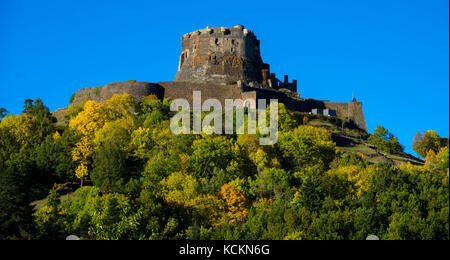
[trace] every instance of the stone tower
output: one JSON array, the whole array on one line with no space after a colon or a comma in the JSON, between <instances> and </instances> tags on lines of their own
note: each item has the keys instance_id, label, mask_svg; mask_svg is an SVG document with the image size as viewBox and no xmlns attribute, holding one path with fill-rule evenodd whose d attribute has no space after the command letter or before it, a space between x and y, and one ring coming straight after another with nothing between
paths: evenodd
<instances>
[{"instance_id":1,"label":"stone tower","mask_svg":"<svg viewBox=\"0 0 450 260\"><path fill-rule=\"evenodd\" d=\"M263 63L260 54L260 43L252 31L246 29L241 25L237 25L231 28L219 27L202 29L182 35L182 52L180 56L178 70L176 75L174 81L183 81L205 83L229 83L241 80L244 82L256 81L261 82L262 78L262 70L269 70L269 65Z\"/></svg>"}]
</instances>

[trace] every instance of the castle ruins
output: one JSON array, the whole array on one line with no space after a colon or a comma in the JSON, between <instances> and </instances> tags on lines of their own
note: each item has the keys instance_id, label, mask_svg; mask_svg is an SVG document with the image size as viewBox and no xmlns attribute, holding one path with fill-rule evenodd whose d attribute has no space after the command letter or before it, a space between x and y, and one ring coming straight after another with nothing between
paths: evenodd
<instances>
[{"instance_id":1,"label":"castle ruins","mask_svg":"<svg viewBox=\"0 0 450 260\"><path fill-rule=\"evenodd\" d=\"M202 99L214 98L219 100L223 103L225 99L265 99L268 105L270 99L277 99L289 109L294 111L310 113L315 109L324 110L322 109L335 110L331 115L350 120L362 130L367 131L361 102L354 100L350 102L342 102L322 101L309 98L300 98L296 80L289 82L288 75L284 75L283 81L277 79L275 73L270 72L270 65L263 62L260 53L260 42L253 32L240 25L231 27L208 27L185 34L181 38L182 49L179 58L179 63L176 75L173 81L153 83L129 81L111 83L101 88L85 88L74 94L71 103L76 103L88 99L103 102L115 94L130 93L138 101L147 95L154 94L161 98L169 97L173 99L182 98L192 102L193 91L201 91Z\"/></svg>"}]
</instances>

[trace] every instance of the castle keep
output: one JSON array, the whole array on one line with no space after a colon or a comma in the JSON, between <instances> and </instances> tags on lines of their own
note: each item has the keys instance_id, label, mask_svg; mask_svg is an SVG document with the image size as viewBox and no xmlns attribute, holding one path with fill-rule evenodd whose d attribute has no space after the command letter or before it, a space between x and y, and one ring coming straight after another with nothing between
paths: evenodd
<instances>
[{"instance_id":1,"label":"castle keep","mask_svg":"<svg viewBox=\"0 0 450 260\"><path fill-rule=\"evenodd\" d=\"M350 120L361 129L367 131L361 102L354 100L350 102L335 102L301 98L297 88L297 81L288 82L288 76L284 75L283 81L277 79L275 73L271 73L269 64L263 62L260 53L260 43L254 33L240 25L230 27L209 27L185 34L181 38L182 47L177 72L173 81L153 83L131 81L110 83L103 87L91 88L86 88L75 93L71 100L71 104L89 100L104 102L115 94L129 93L134 96L137 102L141 101L143 97L154 94L159 98L169 97L173 99L182 98L186 99L192 104L193 91L200 91L202 100L213 98L220 100L224 106L225 99L252 99L256 101L260 99L265 99L268 105L270 99L277 99L290 110L309 113L313 111L334 110L330 115Z\"/></svg>"},{"instance_id":2,"label":"castle keep","mask_svg":"<svg viewBox=\"0 0 450 260\"><path fill-rule=\"evenodd\" d=\"M182 52L180 56L178 70L176 75L174 81L179 81L199 83L229 84L241 81L246 84L250 83L272 88L277 89L283 87L295 92L297 91L296 80L289 84L287 75L284 76L284 81L282 82L276 78L274 73L270 73L270 68L269 64L263 63L260 53L260 42L252 31L246 29L241 25L237 25L231 28L221 27L209 27L185 34L181 37L182 45Z\"/></svg>"}]
</instances>

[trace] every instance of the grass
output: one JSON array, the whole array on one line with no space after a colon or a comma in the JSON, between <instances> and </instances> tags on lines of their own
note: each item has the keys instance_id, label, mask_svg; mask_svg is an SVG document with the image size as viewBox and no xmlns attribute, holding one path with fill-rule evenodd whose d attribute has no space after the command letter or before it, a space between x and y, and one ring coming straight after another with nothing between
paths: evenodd
<instances>
[{"instance_id":1,"label":"grass","mask_svg":"<svg viewBox=\"0 0 450 260\"><path fill-rule=\"evenodd\" d=\"M360 153L364 155L368 161L375 163L384 162L399 165L397 164L408 163L419 165L423 164L423 161L407 153L391 154L378 150L375 146L368 144L366 140L368 135L367 133L355 129L343 128L335 124L327 118L313 118L308 121L308 125L328 129L332 134L333 140L336 144L339 151L343 153Z\"/></svg>"},{"instance_id":2,"label":"grass","mask_svg":"<svg viewBox=\"0 0 450 260\"><path fill-rule=\"evenodd\" d=\"M40 210L45 204L46 202L46 198L43 198L45 199L34 201L29 205L33 206L36 211ZM76 196L75 195L74 192L72 192L61 196L61 201L62 203L67 200L72 199Z\"/></svg>"},{"instance_id":3,"label":"grass","mask_svg":"<svg viewBox=\"0 0 450 260\"><path fill-rule=\"evenodd\" d=\"M68 182L66 183L62 183L57 185L58 187L58 193L61 194L61 202L63 203L68 200L73 199L75 196L75 191L79 188L79 184L77 183L72 182ZM36 211L40 210L46 203L46 198L36 200L29 204L33 206ZM40 198L44 196L48 195L48 191L50 190L50 186L45 192L46 195L42 194L41 193Z\"/></svg>"}]
</instances>

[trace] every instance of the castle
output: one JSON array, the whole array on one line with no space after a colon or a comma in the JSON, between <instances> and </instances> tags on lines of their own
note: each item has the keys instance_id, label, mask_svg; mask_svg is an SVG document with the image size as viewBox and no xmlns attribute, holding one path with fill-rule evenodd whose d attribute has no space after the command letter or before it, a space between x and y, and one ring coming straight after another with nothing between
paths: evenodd
<instances>
[{"instance_id":1,"label":"castle","mask_svg":"<svg viewBox=\"0 0 450 260\"><path fill-rule=\"evenodd\" d=\"M193 91L201 91L202 99L214 98L220 100L223 104L225 99L252 99L256 101L265 98L268 105L270 99L277 99L290 110L309 113L313 111L334 110L332 114L340 118L351 120L359 128L367 132L367 130L362 108L362 103L354 99L350 102L335 102L301 98L297 88L297 81L288 82L288 76L284 75L284 81L277 79L275 73L270 73L270 65L262 61L260 53L260 43L253 32L240 25L231 27L208 27L185 34L181 37L182 49L179 59L178 70L173 81L153 83L131 81L110 83L103 87L83 89L74 94L71 100L71 104L89 100L95 100L99 102L104 102L115 94L129 93L134 96L137 102L141 101L144 97L153 94L161 98L169 97L173 99L183 98L192 103Z\"/></svg>"}]
</instances>

